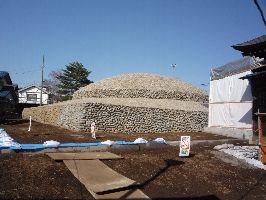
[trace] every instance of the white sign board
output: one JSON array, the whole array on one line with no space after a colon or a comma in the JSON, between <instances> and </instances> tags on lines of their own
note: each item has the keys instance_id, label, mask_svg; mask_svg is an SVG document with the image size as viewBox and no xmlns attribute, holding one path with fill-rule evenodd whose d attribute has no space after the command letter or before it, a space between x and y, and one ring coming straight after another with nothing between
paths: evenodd
<instances>
[{"instance_id":1,"label":"white sign board","mask_svg":"<svg viewBox=\"0 0 266 200\"><path fill-rule=\"evenodd\" d=\"M190 148L190 136L181 136L180 147L180 151L179 156L183 157L184 156L189 156Z\"/></svg>"}]
</instances>

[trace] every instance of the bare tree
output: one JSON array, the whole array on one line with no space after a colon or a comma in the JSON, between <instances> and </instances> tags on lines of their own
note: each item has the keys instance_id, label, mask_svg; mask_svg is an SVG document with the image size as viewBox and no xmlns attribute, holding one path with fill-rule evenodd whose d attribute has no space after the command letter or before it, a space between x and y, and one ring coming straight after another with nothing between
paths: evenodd
<instances>
[{"instance_id":1,"label":"bare tree","mask_svg":"<svg viewBox=\"0 0 266 200\"><path fill-rule=\"evenodd\" d=\"M57 76L62 75L62 70L56 70L58 71L54 71L50 72L49 77L49 79L45 79L43 83L43 86L46 88L50 95L50 100L52 101L51 103L60 101L61 100L61 96L58 92L59 90L58 86L60 83L60 82L57 78Z\"/></svg>"}]
</instances>

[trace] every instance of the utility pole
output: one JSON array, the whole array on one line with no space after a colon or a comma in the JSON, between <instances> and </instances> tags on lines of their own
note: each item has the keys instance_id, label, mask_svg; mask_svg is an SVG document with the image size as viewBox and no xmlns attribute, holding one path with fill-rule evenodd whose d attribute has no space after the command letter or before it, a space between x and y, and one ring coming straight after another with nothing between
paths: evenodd
<instances>
[{"instance_id":1,"label":"utility pole","mask_svg":"<svg viewBox=\"0 0 266 200\"><path fill-rule=\"evenodd\" d=\"M41 88L40 101L40 106L42 106L42 100L43 86L43 77L44 63L44 54L43 56L43 61L41 69Z\"/></svg>"}]
</instances>

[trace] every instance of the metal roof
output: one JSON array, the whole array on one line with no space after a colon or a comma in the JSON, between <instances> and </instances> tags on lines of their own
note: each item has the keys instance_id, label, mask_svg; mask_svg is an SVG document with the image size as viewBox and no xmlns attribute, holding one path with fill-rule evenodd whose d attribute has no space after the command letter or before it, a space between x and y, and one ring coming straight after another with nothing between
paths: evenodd
<instances>
[{"instance_id":1,"label":"metal roof","mask_svg":"<svg viewBox=\"0 0 266 200\"><path fill-rule=\"evenodd\" d=\"M220 67L213 69L211 69L211 80L216 80L236 74L251 70L265 66L264 62L263 64L264 59L260 59L255 57L246 56L241 59L234 61Z\"/></svg>"}]
</instances>

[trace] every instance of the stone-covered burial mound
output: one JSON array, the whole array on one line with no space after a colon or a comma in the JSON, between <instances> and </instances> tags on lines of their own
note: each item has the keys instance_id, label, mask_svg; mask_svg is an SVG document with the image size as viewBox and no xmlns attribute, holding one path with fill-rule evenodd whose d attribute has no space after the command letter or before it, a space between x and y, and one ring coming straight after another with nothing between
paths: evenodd
<instances>
[{"instance_id":1,"label":"stone-covered burial mound","mask_svg":"<svg viewBox=\"0 0 266 200\"><path fill-rule=\"evenodd\" d=\"M208 100L208 96L206 92L183 81L168 77L152 74L124 74L99 81L79 89L73 96L73 100L58 103L40 107L30 108L23 109L23 118L29 118L31 115L33 120L43 123L55 125L73 130L90 131L90 123L95 122L98 130L102 131L121 132L135 132L142 133L165 132L190 131L200 131L203 127L207 126L208 114L208 108L204 105Z\"/></svg>"}]
</instances>

